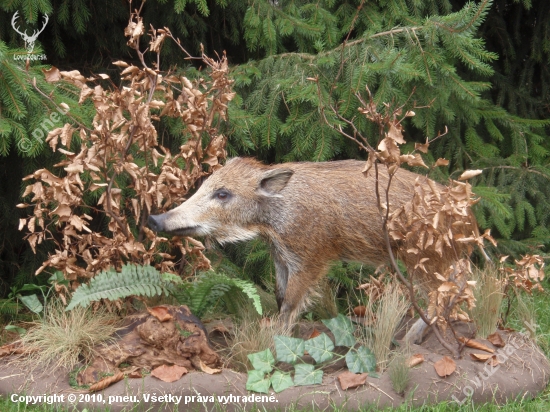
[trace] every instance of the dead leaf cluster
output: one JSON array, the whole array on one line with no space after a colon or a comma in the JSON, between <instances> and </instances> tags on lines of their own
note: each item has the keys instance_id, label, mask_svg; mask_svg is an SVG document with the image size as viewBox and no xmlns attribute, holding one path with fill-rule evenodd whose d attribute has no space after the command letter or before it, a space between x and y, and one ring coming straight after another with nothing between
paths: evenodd
<instances>
[{"instance_id":1,"label":"dead leaf cluster","mask_svg":"<svg viewBox=\"0 0 550 412\"><path fill-rule=\"evenodd\" d=\"M381 139L375 149L354 127L355 137L350 137L368 151L368 160L363 172L366 176L374 170L375 178L379 179L378 167L386 167L390 179L377 187L376 195L387 238L387 248L396 250L390 252L394 268L403 279L397 268L393 253L405 262L409 276L408 284L411 302L416 310L421 311L415 300L412 285L421 286L430 298L426 319L440 326L444 333L453 320L469 320L468 315L462 307L465 303L469 309L475 306L475 299L472 289L476 283L469 280L471 272L470 262L467 258L475 245L483 249L484 239L496 244L489 231L479 234L471 208L478 200L474 198L469 179L479 174L479 170L466 171L456 180L451 180L447 186L440 185L426 177L417 177L411 199L398 208L391 210L392 200L389 196L389 188L398 177L397 173L402 164L427 168L420 153L427 153L431 142L427 139L424 144L416 144L413 153L402 154L400 146L405 143L402 121L416 114L409 110L403 115L403 107L392 108L390 104L384 104L384 110L379 111L368 88L368 103L361 95L356 94L362 105L358 111L379 126ZM438 159L433 167L449 165L445 159ZM372 280L366 289L374 290ZM446 131L432 140L439 139ZM437 331L438 338L443 343Z\"/></svg>"},{"instance_id":2,"label":"dead leaf cluster","mask_svg":"<svg viewBox=\"0 0 550 412\"><path fill-rule=\"evenodd\" d=\"M465 181L450 181L449 185L443 186L425 177L418 177L415 183L411 200L391 212L386 203L391 203L391 198L381 205L382 211L386 216L386 226L390 238L398 248L396 252L407 264L409 272L428 292L429 298L428 317L433 322L438 322L445 333L447 325L454 320L470 321L468 315L460 306L465 302L470 310L476 304L472 288L476 283L469 280L471 269L469 260L463 257L470 255L475 245L483 248L485 238L495 244L489 230L480 235L470 207L478 201L474 198L470 184L466 180L479 174L481 171L467 171L458 178ZM389 187L392 178L403 163L413 166L427 167L418 153L403 155L399 146L405 143L400 109L385 115L375 114L372 105L362 111L368 118L384 122L384 137L376 149L369 150L369 158L363 173L367 174L376 162L386 167L390 176ZM429 146L428 140L425 144L416 144L415 151L426 153ZM446 165L445 159L439 159L436 165Z\"/></svg>"},{"instance_id":3,"label":"dead leaf cluster","mask_svg":"<svg viewBox=\"0 0 550 412\"><path fill-rule=\"evenodd\" d=\"M525 255L519 261L515 259L515 265L511 267L503 265L509 256L505 256L500 259L501 265L500 271L505 275L506 282L506 286L511 286L517 289L523 290L530 294L534 291L532 290L545 291L540 282L544 280L545 275L544 270L545 263L544 258L539 255Z\"/></svg>"},{"instance_id":4,"label":"dead leaf cluster","mask_svg":"<svg viewBox=\"0 0 550 412\"><path fill-rule=\"evenodd\" d=\"M387 275L386 271L380 275L381 276L375 277L371 275L369 281L361 284L356 289L363 291L369 299L369 302L375 302L379 300L383 294L386 287L386 283L384 279ZM356 316L366 316L364 314Z\"/></svg>"},{"instance_id":5,"label":"dead leaf cluster","mask_svg":"<svg viewBox=\"0 0 550 412\"><path fill-rule=\"evenodd\" d=\"M80 104L91 101L96 109L91 127L67 124L50 132L46 140L53 151L61 154L63 160L55 165L55 170L40 169L23 179L30 182L23 195L26 200L19 208L32 207L32 215L20 220L19 229L28 231L26 238L33 250L44 241L54 242L55 250L35 273L37 274L48 268L60 270L73 286L80 280L90 278L100 271L111 267L118 268L128 261L145 265L153 264L162 272L179 273L188 262L195 268L208 268L210 263L202 253L202 243L189 237L168 239L158 236L145 226L150 213L162 213L182 202L197 180L219 167L226 154L226 138L220 131L222 123L227 117L227 104L234 96L226 55L217 60L201 55L206 67L201 78L191 80L175 73L160 71L160 49L164 40L171 35L168 29L150 30L152 52L157 53L157 61L151 68L147 65L139 48L139 39L144 33L143 23L137 12L132 14L125 32L129 46L135 49L142 63L141 67L121 61L114 62L121 70L122 85L117 88L106 73L87 78L77 71L61 71L54 67L44 72L49 82L68 82L80 89ZM165 116L179 119L183 125L183 143L176 154L159 144L156 123ZM101 226L106 221L106 229Z\"/></svg>"},{"instance_id":6,"label":"dead leaf cluster","mask_svg":"<svg viewBox=\"0 0 550 412\"><path fill-rule=\"evenodd\" d=\"M462 307L461 303L465 303L468 309L475 307L475 299L472 288L474 287L476 282L468 280L471 273L471 266L469 259L461 259L449 268L443 276L436 272L436 277L442 282L437 289L429 292L428 316L433 322L437 322L444 333L448 325L455 320L470 321L468 314Z\"/></svg>"},{"instance_id":7,"label":"dead leaf cluster","mask_svg":"<svg viewBox=\"0 0 550 412\"><path fill-rule=\"evenodd\" d=\"M194 317L186 306L172 306L165 305L149 308L144 312L127 317L124 326L118 334L116 341L98 346L87 359L88 367L77 375L77 380L80 385L93 385L90 391L103 389L119 380L113 376L141 377L143 371L151 371L151 375L166 382L174 382L189 371L198 370L208 374L220 373L221 358L211 347L206 331L198 319ZM106 374L114 375L106 379L100 379Z\"/></svg>"}]
</instances>

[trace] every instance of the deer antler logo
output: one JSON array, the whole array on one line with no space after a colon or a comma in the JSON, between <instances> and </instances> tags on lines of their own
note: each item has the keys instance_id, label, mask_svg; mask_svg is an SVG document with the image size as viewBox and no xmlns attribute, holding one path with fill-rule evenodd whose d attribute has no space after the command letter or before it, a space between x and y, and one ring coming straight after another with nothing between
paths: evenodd
<instances>
[{"instance_id":1,"label":"deer antler logo","mask_svg":"<svg viewBox=\"0 0 550 412\"><path fill-rule=\"evenodd\" d=\"M13 28L16 32L20 34L25 42L25 48L29 54L32 53L38 36L45 28L49 20L49 17L46 13L44 16L44 20L42 28L39 30L34 30L33 34L29 36L26 32L21 32L16 25L18 17L18 12L17 10L13 16L11 23Z\"/></svg>"}]
</instances>

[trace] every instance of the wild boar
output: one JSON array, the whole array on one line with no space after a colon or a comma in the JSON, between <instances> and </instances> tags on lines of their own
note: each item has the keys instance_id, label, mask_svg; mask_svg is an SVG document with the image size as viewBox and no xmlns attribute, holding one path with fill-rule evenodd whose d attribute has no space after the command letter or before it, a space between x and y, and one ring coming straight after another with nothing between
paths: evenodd
<instances>
[{"instance_id":1,"label":"wild boar","mask_svg":"<svg viewBox=\"0 0 550 412\"><path fill-rule=\"evenodd\" d=\"M366 162L353 160L312 163L289 163L267 166L249 158L233 158L222 168L214 172L187 201L167 213L149 216L148 223L152 230L184 236L208 236L221 243L243 241L259 236L269 242L276 269L276 296L281 315L290 322L300 312L309 292L322 276L326 274L332 261L340 260L361 262L377 265L388 262L388 254L382 230L382 220L377 206L374 171L366 179L362 172ZM394 175L389 196L392 209L411 199L415 180L419 175L401 169ZM388 179L385 167L380 167L379 179L381 189L386 187Z\"/></svg>"}]
</instances>

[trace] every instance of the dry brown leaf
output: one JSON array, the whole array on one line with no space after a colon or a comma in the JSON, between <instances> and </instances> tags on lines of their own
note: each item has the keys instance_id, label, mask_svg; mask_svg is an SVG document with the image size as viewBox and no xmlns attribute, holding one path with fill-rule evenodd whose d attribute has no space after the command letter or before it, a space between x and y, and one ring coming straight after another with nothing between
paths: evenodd
<instances>
[{"instance_id":1,"label":"dry brown leaf","mask_svg":"<svg viewBox=\"0 0 550 412\"><path fill-rule=\"evenodd\" d=\"M417 150L421 151L421 152L426 154L428 153L429 143L422 144L420 143L415 143L415 150Z\"/></svg>"},{"instance_id":2,"label":"dry brown leaf","mask_svg":"<svg viewBox=\"0 0 550 412\"><path fill-rule=\"evenodd\" d=\"M494 332L494 333L488 336L487 335L487 340L496 347L504 347L505 345L505 343L501 336L498 332Z\"/></svg>"},{"instance_id":3,"label":"dry brown leaf","mask_svg":"<svg viewBox=\"0 0 550 412\"><path fill-rule=\"evenodd\" d=\"M463 172L458 179L459 181L467 180L480 174L484 171L482 170L467 170Z\"/></svg>"},{"instance_id":4,"label":"dry brown leaf","mask_svg":"<svg viewBox=\"0 0 550 412\"><path fill-rule=\"evenodd\" d=\"M212 368L211 368L205 364L202 360L199 360L200 370L201 368L202 372L212 375L212 374L216 374L221 373L222 369Z\"/></svg>"},{"instance_id":5,"label":"dry brown leaf","mask_svg":"<svg viewBox=\"0 0 550 412\"><path fill-rule=\"evenodd\" d=\"M414 354L408 359L406 363L409 368L411 368L420 364L424 362L425 360L424 355L422 354Z\"/></svg>"},{"instance_id":6,"label":"dry brown leaf","mask_svg":"<svg viewBox=\"0 0 550 412\"><path fill-rule=\"evenodd\" d=\"M398 144L402 144L406 143L406 142L403 137L402 127L400 125L396 125L392 123L389 125L389 129L387 135L390 138Z\"/></svg>"},{"instance_id":7,"label":"dry brown leaf","mask_svg":"<svg viewBox=\"0 0 550 412\"><path fill-rule=\"evenodd\" d=\"M496 355L488 354L482 354L470 353L470 357L474 360L480 362L486 362L490 360L491 365L496 367L499 363Z\"/></svg>"},{"instance_id":8,"label":"dry brown leaf","mask_svg":"<svg viewBox=\"0 0 550 412\"><path fill-rule=\"evenodd\" d=\"M21 341L16 341L18 342L14 342L1 346L0 349L0 357L4 357L7 356L14 354L20 354L24 352L24 348L21 345Z\"/></svg>"},{"instance_id":9,"label":"dry brown leaf","mask_svg":"<svg viewBox=\"0 0 550 412\"><path fill-rule=\"evenodd\" d=\"M50 66L52 67L48 70L46 69L42 69L42 73L43 72L45 76L45 80L48 82L56 82L60 80L61 78L59 69L54 66Z\"/></svg>"},{"instance_id":10,"label":"dry brown leaf","mask_svg":"<svg viewBox=\"0 0 550 412\"><path fill-rule=\"evenodd\" d=\"M491 348L483 344L482 343L472 339L468 339L464 337L458 337L458 340L463 343L468 347L485 351L490 353L494 353L494 349Z\"/></svg>"},{"instance_id":11,"label":"dry brown leaf","mask_svg":"<svg viewBox=\"0 0 550 412\"><path fill-rule=\"evenodd\" d=\"M412 158L407 158L407 160L406 161L409 166L419 166L423 167L428 168L428 167L424 162L420 154L417 153L413 155Z\"/></svg>"},{"instance_id":12,"label":"dry brown leaf","mask_svg":"<svg viewBox=\"0 0 550 412\"><path fill-rule=\"evenodd\" d=\"M184 367L176 365L169 366L167 365L161 365L151 371L151 375L165 382L174 382L180 379L184 374L188 373L188 370Z\"/></svg>"},{"instance_id":13,"label":"dry brown leaf","mask_svg":"<svg viewBox=\"0 0 550 412\"><path fill-rule=\"evenodd\" d=\"M314 328L310 335L308 339L312 339L320 335L321 333L315 328Z\"/></svg>"},{"instance_id":14,"label":"dry brown leaf","mask_svg":"<svg viewBox=\"0 0 550 412\"><path fill-rule=\"evenodd\" d=\"M449 164L449 160L443 158L439 158L436 162L434 166L436 167L443 166L448 166Z\"/></svg>"},{"instance_id":15,"label":"dry brown leaf","mask_svg":"<svg viewBox=\"0 0 550 412\"><path fill-rule=\"evenodd\" d=\"M441 377L445 377L451 375L456 369L456 364L454 360L447 356L444 356L443 358L433 364L437 374Z\"/></svg>"},{"instance_id":16,"label":"dry brown leaf","mask_svg":"<svg viewBox=\"0 0 550 412\"><path fill-rule=\"evenodd\" d=\"M363 168L362 172L365 177L368 177L369 172L373 165L376 156L374 152L370 151L369 150L367 161L364 168Z\"/></svg>"},{"instance_id":17,"label":"dry brown leaf","mask_svg":"<svg viewBox=\"0 0 550 412\"><path fill-rule=\"evenodd\" d=\"M491 354L486 354L470 353L470 357L474 360L482 362L486 361L496 355Z\"/></svg>"},{"instance_id":18,"label":"dry brown leaf","mask_svg":"<svg viewBox=\"0 0 550 412\"><path fill-rule=\"evenodd\" d=\"M365 306L361 305L360 306L356 306L353 310L354 314L359 317L364 317L366 313L367 309Z\"/></svg>"},{"instance_id":19,"label":"dry brown leaf","mask_svg":"<svg viewBox=\"0 0 550 412\"><path fill-rule=\"evenodd\" d=\"M136 370L127 374L127 377L133 379L142 378L143 376L140 370Z\"/></svg>"},{"instance_id":20,"label":"dry brown leaf","mask_svg":"<svg viewBox=\"0 0 550 412\"><path fill-rule=\"evenodd\" d=\"M349 371L346 371L338 375L338 379L340 383L342 390L346 390L351 388L355 388L359 386L365 385L367 380L368 374L366 373L356 374Z\"/></svg>"},{"instance_id":21,"label":"dry brown leaf","mask_svg":"<svg viewBox=\"0 0 550 412\"><path fill-rule=\"evenodd\" d=\"M158 306L151 308L147 308L148 312L155 317L161 322L164 322L173 319L173 317L169 312L167 308L163 306Z\"/></svg>"},{"instance_id":22,"label":"dry brown leaf","mask_svg":"<svg viewBox=\"0 0 550 412\"><path fill-rule=\"evenodd\" d=\"M123 61L116 61L111 64L121 67L128 67L129 65L129 64Z\"/></svg>"},{"instance_id":23,"label":"dry brown leaf","mask_svg":"<svg viewBox=\"0 0 550 412\"><path fill-rule=\"evenodd\" d=\"M112 376L107 377L99 381L94 384L89 388L89 392L93 392L100 391L119 381L121 381L124 377L125 376L123 372L120 372Z\"/></svg>"}]
</instances>

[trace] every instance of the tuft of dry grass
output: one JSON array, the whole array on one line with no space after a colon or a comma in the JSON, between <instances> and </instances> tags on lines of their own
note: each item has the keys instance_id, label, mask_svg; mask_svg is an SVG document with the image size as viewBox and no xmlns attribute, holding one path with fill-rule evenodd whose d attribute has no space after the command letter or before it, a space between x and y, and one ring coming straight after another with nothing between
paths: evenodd
<instances>
[{"instance_id":1,"label":"tuft of dry grass","mask_svg":"<svg viewBox=\"0 0 550 412\"><path fill-rule=\"evenodd\" d=\"M288 326L282 321L276 318L260 318L252 314L247 316L244 313L238 324L234 327L233 343L229 360L232 367L239 371L245 372L253 367L249 361L247 355L262 351L269 348L275 356L275 350L274 337L277 335L292 335L292 326Z\"/></svg>"},{"instance_id":2,"label":"tuft of dry grass","mask_svg":"<svg viewBox=\"0 0 550 412\"><path fill-rule=\"evenodd\" d=\"M119 318L103 309L94 312L90 309L78 307L70 311L65 311L65 307L59 302L52 302L46 308L43 318L34 324L21 339L23 345L29 354L19 360L32 369L41 366L50 368L63 367L73 369L82 358L90 359L96 345L110 340L118 328Z\"/></svg>"},{"instance_id":3,"label":"tuft of dry grass","mask_svg":"<svg viewBox=\"0 0 550 412\"><path fill-rule=\"evenodd\" d=\"M336 302L336 289L329 279L325 277L320 280L314 291L310 293L311 303L308 308L313 314L314 318L321 319L329 319L338 316L338 308Z\"/></svg>"},{"instance_id":4,"label":"tuft of dry grass","mask_svg":"<svg viewBox=\"0 0 550 412\"><path fill-rule=\"evenodd\" d=\"M470 316L477 326L477 333L480 338L485 338L496 330L497 324L501 314L502 303L504 296L504 282L496 268L486 268L482 270L475 270L472 277L477 282L473 292L476 299L476 306L470 310Z\"/></svg>"},{"instance_id":5,"label":"tuft of dry grass","mask_svg":"<svg viewBox=\"0 0 550 412\"><path fill-rule=\"evenodd\" d=\"M372 350L376 358L379 369L385 369L388 365L391 343L399 325L405 315L409 305L408 299L404 296L400 286L397 282L393 282L386 285L381 295L377 298L375 304L371 298L367 306L366 319L372 319L372 325L359 335L359 340L366 346Z\"/></svg>"},{"instance_id":6,"label":"tuft of dry grass","mask_svg":"<svg viewBox=\"0 0 550 412\"><path fill-rule=\"evenodd\" d=\"M532 339L536 341L536 327L532 327L536 324L536 309L534 299L533 297L528 295L524 292L520 290L515 290L517 302L515 309L515 314L520 323L522 330Z\"/></svg>"},{"instance_id":7,"label":"tuft of dry grass","mask_svg":"<svg viewBox=\"0 0 550 412\"><path fill-rule=\"evenodd\" d=\"M403 395L410 382L411 377L410 370L409 366L407 364L407 360L409 356L409 352L406 348L405 350L397 352L395 354L389 365L389 375L392 386L396 393Z\"/></svg>"}]
</instances>

